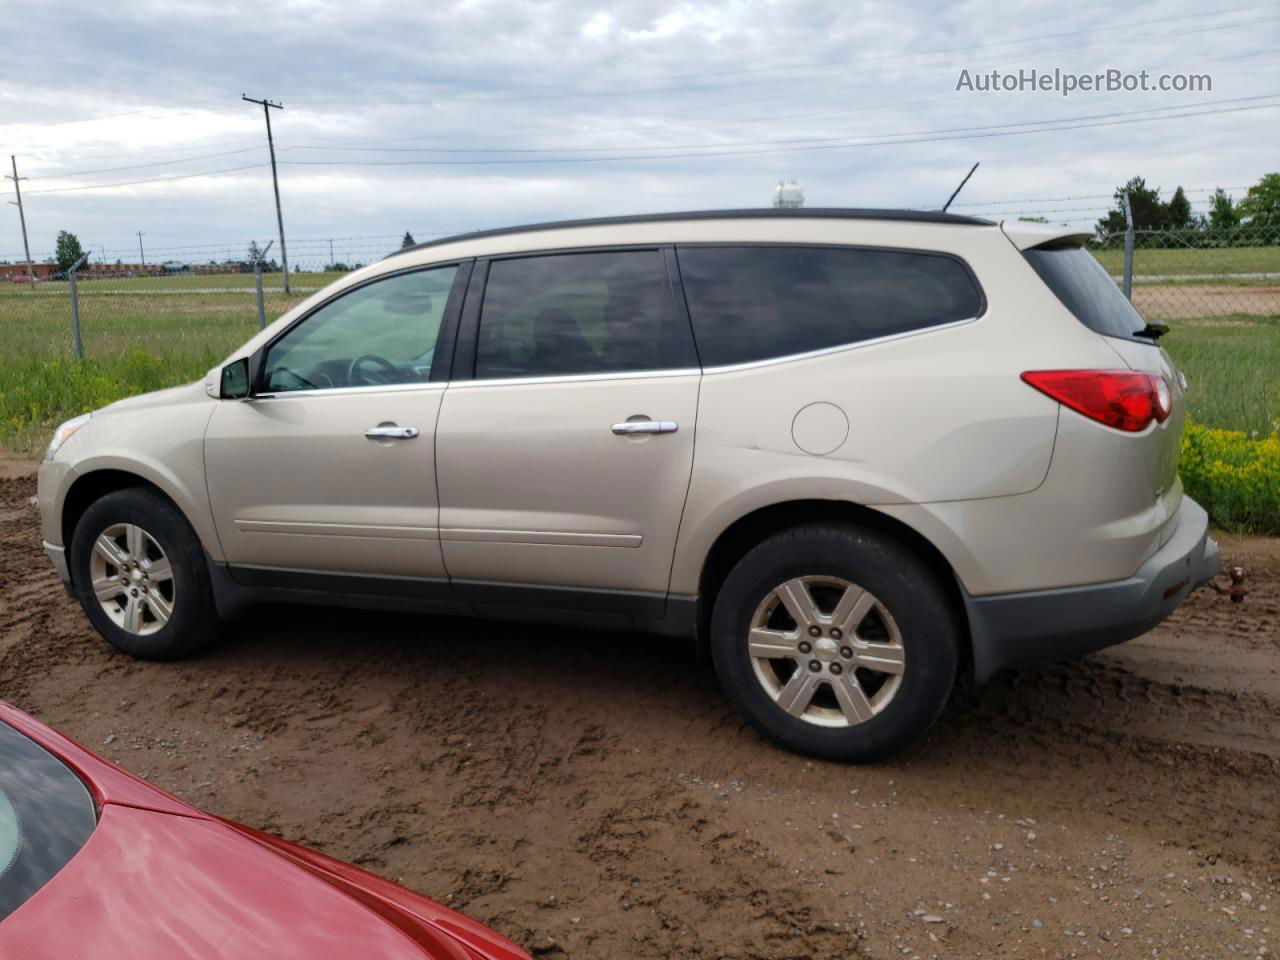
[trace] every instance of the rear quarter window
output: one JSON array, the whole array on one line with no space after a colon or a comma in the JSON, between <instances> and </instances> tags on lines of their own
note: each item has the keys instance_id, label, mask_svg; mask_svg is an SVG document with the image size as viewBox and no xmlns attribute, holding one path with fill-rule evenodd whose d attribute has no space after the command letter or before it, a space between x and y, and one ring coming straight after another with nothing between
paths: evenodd
<instances>
[{"instance_id":1,"label":"rear quarter window","mask_svg":"<svg viewBox=\"0 0 1280 960\"><path fill-rule=\"evenodd\" d=\"M983 313L983 295L969 269L957 258L935 253L859 248L782 246L710 246L678 248L680 271L700 357L704 366L717 366L799 354L970 319Z\"/></svg>"},{"instance_id":2,"label":"rear quarter window","mask_svg":"<svg viewBox=\"0 0 1280 960\"><path fill-rule=\"evenodd\" d=\"M1094 256L1082 246L1062 246L1034 248L1024 251L1024 255L1037 274L1070 312L1084 325L1102 335L1130 339L1146 326L1142 318Z\"/></svg>"}]
</instances>

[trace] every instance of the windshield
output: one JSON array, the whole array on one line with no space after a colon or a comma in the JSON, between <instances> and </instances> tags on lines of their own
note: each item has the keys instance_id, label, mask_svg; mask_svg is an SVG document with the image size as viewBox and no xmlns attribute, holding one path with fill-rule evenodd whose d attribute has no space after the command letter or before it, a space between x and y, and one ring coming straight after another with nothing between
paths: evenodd
<instances>
[{"instance_id":1,"label":"windshield","mask_svg":"<svg viewBox=\"0 0 1280 960\"><path fill-rule=\"evenodd\" d=\"M84 784L61 761L6 724L0 721L0 921L7 917L54 876L86 842L96 823L93 802Z\"/></svg>"},{"instance_id":2,"label":"windshield","mask_svg":"<svg viewBox=\"0 0 1280 960\"><path fill-rule=\"evenodd\" d=\"M1096 332L1107 336L1132 338L1147 325L1098 261L1085 248L1074 246L1028 249L1024 252L1027 260L1062 303L1085 325Z\"/></svg>"}]
</instances>

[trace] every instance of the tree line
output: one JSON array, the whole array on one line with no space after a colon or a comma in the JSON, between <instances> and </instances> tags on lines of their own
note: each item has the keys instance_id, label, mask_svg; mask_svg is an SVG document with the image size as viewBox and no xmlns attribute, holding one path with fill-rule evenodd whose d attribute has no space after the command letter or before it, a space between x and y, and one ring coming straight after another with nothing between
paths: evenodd
<instances>
[{"instance_id":1,"label":"tree line","mask_svg":"<svg viewBox=\"0 0 1280 960\"><path fill-rule=\"evenodd\" d=\"M1235 232L1240 228L1275 228L1247 231L1258 238L1251 245L1259 243L1280 243L1280 173L1268 173L1261 177L1238 202L1222 188L1214 190L1207 213L1195 214L1183 188L1179 185L1167 201L1161 199L1161 188L1148 186L1144 177L1136 176L1116 189L1113 196L1114 206L1095 225L1097 236L1101 241L1115 240L1124 233L1128 225L1124 202L1127 194L1132 213L1134 229L1138 231L1182 231L1203 233L1206 240Z\"/></svg>"}]
</instances>

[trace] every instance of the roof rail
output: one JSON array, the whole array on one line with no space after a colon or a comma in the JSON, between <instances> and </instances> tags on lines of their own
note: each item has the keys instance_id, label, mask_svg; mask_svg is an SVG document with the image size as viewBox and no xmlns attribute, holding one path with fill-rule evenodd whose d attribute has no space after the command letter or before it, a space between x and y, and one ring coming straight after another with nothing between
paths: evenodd
<instances>
[{"instance_id":1,"label":"roof rail","mask_svg":"<svg viewBox=\"0 0 1280 960\"><path fill-rule=\"evenodd\" d=\"M658 223L691 220L750 219L836 219L898 221L971 226L995 226L995 222L980 218L933 211L893 209L855 208L750 208L746 209L709 210L631 215L545 222L469 232L414 245L392 253L390 257L424 249L469 240L569 228L626 224Z\"/></svg>"}]
</instances>

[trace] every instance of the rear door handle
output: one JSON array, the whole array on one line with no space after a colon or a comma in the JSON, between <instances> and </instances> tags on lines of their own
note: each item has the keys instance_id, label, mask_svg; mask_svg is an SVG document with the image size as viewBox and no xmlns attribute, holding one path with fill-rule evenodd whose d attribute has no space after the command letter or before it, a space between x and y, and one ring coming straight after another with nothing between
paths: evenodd
<instances>
[{"instance_id":1,"label":"rear door handle","mask_svg":"<svg viewBox=\"0 0 1280 960\"><path fill-rule=\"evenodd\" d=\"M677 432L678 428L678 423L674 421L636 420L629 420L611 425L612 433L616 435L649 434L667 434Z\"/></svg>"},{"instance_id":2,"label":"rear door handle","mask_svg":"<svg viewBox=\"0 0 1280 960\"><path fill-rule=\"evenodd\" d=\"M419 430L414 427L403 427L391 425L381 425L370 428L365 431L366 438L378 440L389 439L413 439L419 435Z\"/></svg>"}]
</instances>

